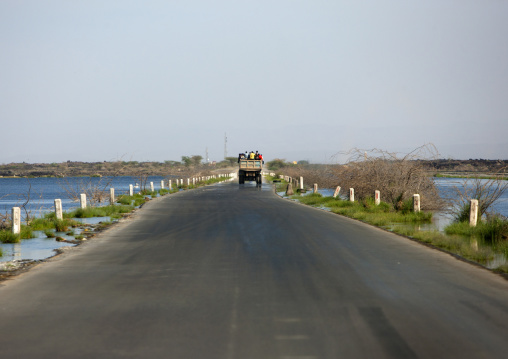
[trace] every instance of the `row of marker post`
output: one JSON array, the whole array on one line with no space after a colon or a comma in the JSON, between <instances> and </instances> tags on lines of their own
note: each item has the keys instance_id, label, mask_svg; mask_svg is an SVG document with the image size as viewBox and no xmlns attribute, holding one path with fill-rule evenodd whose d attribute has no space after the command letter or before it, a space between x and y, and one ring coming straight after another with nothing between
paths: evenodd
<instances>
[{"instance_id":1,"label":"row of marker post","mask_svg":"<svg viewBox=\"0 0 508 359\"><path fill-rule=\"evenodd\" d=\"M470 226L476 226L478 218L478 200L474 199L470 201ZM293 179L292 177L280 175L280 179L283 179L290 184L288 184L288 191L290 187L294 181L297 187L298 185L301 191L304 189L303 181L303 177L300 176L299 180L297 179ZM421 203L419 194L413 194L413 208L414 212L421 212ZM379 205L380 203L381 194L379 190L376 190L374 194L375 201L375 205ZM354 202L354 188L349 188L349 200ZM335 198L339 195L341 188L340 186L337 186L334 192L333 197ZM313 184L313 193L318 193L318 184ZM292 195L292 186L289 194L287 191L286 194Z\"/></svg>"},{"instance_id":2,"label":"row of marker post","mask_svg":"<svg viewBox=\"0 0 508 359\"><path fill-rule=\"evenodd\" d=\"M12 233L17 234L21 232L21 207L12 207ZM211 179L215 179L223 177L227 180L232 178L234 174L225 174L217 176L217 175L187 178L187 186L190 186L191 182L194 186L197 182ZM62 202L61 199L55 199L54 201L55 215L57 219L62 220L63 216ZM85 209L87 206L87 198L85 193L80 194L80 208ZM115 189L110 187L110 204L115 204ZM185 180L181 179L176 179L176 186L183 186ZM134 196L134 187L131 183L129 186L129 195ZM154 183L150 181L150 188L153 193L154 191ZM168 182L168 188L172 189L172 181L171 178ZM161 180L161 189L165 188L164 180Z\"/></svg>"}]
</instances>

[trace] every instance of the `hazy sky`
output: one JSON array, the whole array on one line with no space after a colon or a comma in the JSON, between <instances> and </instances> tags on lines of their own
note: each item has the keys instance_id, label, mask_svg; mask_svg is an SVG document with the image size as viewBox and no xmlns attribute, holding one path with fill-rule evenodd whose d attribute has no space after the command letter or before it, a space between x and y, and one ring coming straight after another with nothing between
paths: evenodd
<instances>
[{"instance_id":1,"label":"hazy sky","mask_svg":"<svg viewBox=\"0 0 508 359\"><path fill-rule=\"evenodd\" d=\"M334 153L356 147L406 152L426 143L434 143L443 157L508 159L508 0L426 0L319 1L277 0L214 1L0 0L0 163L33 162L136 160L181 160L181 155L203 155L208 146L210 160L224 159L224 136L227 132L227 155L234 156L245 150L259 150L267 159L280 158L326 163Z\"/></svg>"}]
</instances>

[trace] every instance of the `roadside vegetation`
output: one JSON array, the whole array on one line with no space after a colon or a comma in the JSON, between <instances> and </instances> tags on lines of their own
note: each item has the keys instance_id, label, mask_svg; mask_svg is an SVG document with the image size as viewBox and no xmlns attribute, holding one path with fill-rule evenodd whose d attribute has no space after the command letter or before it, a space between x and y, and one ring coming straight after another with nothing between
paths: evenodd
<instances>
[{"instance_id":1,"label":"roadside vegetation","mask_svg":"<svg viewBox=\"0 0 508 359\"><path fill-rule=\"evenodd\" d=\"M85 239L82 234L75 235L73 228L84 226L78 219L82 218L105 217L109 217L109 219L98 224L95 228L100 230L112 224L114 219L118 219L126 215L152 198L175 193L181 190L187 190L224 181L226 179L222 177L195 182L197 183L193 185L173 185L171 189L162 189L155 191L144 190L131 196L127 195L119 195L116 200L117 204L101 206L98 206L99 201L92 201L92 205L85 208L78 208L67 212L63 212L63 220L56 219L55 212L48 213L41 217L26 216L24 221L29 223L28 225L22 224L20 234L13 234L11 230L11 219L7 213L3 218L2 225L0 229L0 242L5 243L18 243L23 239L27 239L34 238L34 231L40 231L44 233L47 238L55 238L61 241L63 239L55 234L57 232L67 232L66 234L70 236L74 236L76 240Z\"/></svg>"},{"instance_id":2,"label":"roadside vegetation","mask_svg":"<svg viewBox=\"0 0 508 359\"><path fill-rule=\"evenodd\" d=\"M289 198L307 205L325 209L335 213L383 228L393 232L458 255L469 260L485 265L488 261L494 259L496 255L501 254L508 257L508 220L499 218L488 221L482 221L475 227L471 227L468 222L455 222L445 228L444 233L436 230L421 230L421 225L430 224L432 219L432 212L428 211L414 212L406 205L401 209L397 209L391 203L383 202L376 206L372 198L352 202L348 200L332 198L312 193L305 195L294 195ZM500 266L496 271L508 272L508 266ZM284 187L284 181L279 185Z\"/></svg>"},{"instance_id":3,"label":"roadside vegetation","mask_svg":"<svg viewBox=\"0 0 508 359\"><path fill-rule=\"evenodd\" d=\"M346 198L335 198L312 193L301 195L297 189L293 191L298 194L289 197L304 204L328 210L335 213L381 227L420 242L431 245L470 260L484 265L501 256L508 259L508 219L493 211L493 205L508 189L505 172L485 178L481 176L467 179L461 186L455 188L455 195L448 201L441 198L432 180L432 170L422 164L428 164L437 153L432 145L425 145L406 155L400 156L380 150L367 151L356 149L348 152L349 160L343 165L331 165L319 167L305 164L292 164L284 165L284 160L279 160L271 166L276 176L267 178L276 182L276 192L286 191L288 183L278 177L283 174L295 178L303 176L307 193L315 182L322 188L335 189L339 184L343 189L354 188L356 202L351 202ZM435 211L445 211L451 215L454 220L442 231L428 229ZM469 224L470 200L476 198L479 202L478 224L474 227ZM412 194L420 194L422 211L418 213L413 213ZM383 202L376 206L373 198L374 190L380 190ZM493 270L508 273L508 265L504 264Z\"/></svg>"}]
</instances>

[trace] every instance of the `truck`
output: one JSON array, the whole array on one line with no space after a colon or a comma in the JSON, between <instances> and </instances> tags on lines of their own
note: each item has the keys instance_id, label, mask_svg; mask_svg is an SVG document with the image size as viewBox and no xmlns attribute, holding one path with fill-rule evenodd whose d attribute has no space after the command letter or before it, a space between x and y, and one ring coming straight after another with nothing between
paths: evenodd
<instances>
[{"instance_id":1,"label":"truck","mask_svg":"<svg viewBox=\"0 0 508 359\"><path fill-rule=\"evenodd\" d=\"M262 184L262 178L261 173L263 165L263 160L255 159L253 160L249 159L245 159L241 158L243 159L239 159L239 169L238 174L239 184L244 184L245 181L256 181L256 184Z\"/></svg>"}]
</instances>

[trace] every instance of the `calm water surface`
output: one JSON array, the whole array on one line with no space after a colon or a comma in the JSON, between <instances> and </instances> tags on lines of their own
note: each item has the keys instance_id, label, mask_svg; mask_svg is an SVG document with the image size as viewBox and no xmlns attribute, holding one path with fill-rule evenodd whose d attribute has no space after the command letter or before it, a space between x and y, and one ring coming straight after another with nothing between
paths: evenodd
<instances>
[{"instance_id":1,"label":"calm water surface","mask_svg":"<svg viewBox=\"0 0 508 359\"><path fill-rule=\"evenodd\" d=\"M109 187L115 188L115 196L128 193L130 183L136 185L136 178L126 176L113 178L107 177L98 178L82 177L71 177L63 179L55 178L0 178L0 214L11 213L12 207L21 206L25 201L30 191L30 201L27 205L27 209L34 216L39 217L54 210L54 199L58 198L62 200L63 211L69 211L79 207L79 202L73 201L68 195L65 189L70 187L76 189L88 185L111 184L105 188L109 194ZM19 243L0 243L3 254L0 258L0 262L29 259L36 260L47 258L55 254L54 250L64 246L72 246L72 244L57 241L53 238L47 238L43 232L35 231L36 238L23 240ZM160 189L160 183L164 178L167 186L167 178L159 176L152 176L148 178L147 185L153 182L156 190ZM88 218L79 220L84 223L91 224L109 220L109 218ZM74 239L74 237L65 235L65 233L57 233L58 236L68 239ZM101 204L105 205L109 204L109 200ZM76 235L80 229L74 229ZM24 213L22 209L22 218Z\"/></svg>"},{"instance_id":2,"label":"calm water surface","mask_svg":"<svg viewBox=\"0 0 508 359\"><path fill-rule=\"evenodd\" d=\"M100 178L96 177L69 177L64 179L58 178L0 178L0 213L10 212L12 207L20 206L24 203L30 190L30 201L27 207L35 214L45 213L54 210L54 199L62 199L63 211L68 211L79 207L79 202L73 201L68 195L64 188L72 188L76 190L85 186L105 186L108 193L110 187L115 187L115 196L128 193L130 183L135 185L137 181L135 177L124 176L120 177L104 177ZM154 182L154 186L156 190L160 189L160 181L168 179L160 176L149 176L147 184L149 188L149 182ZM107 201L104 205L110 203Z\"/></svg>"}]
</instances>

